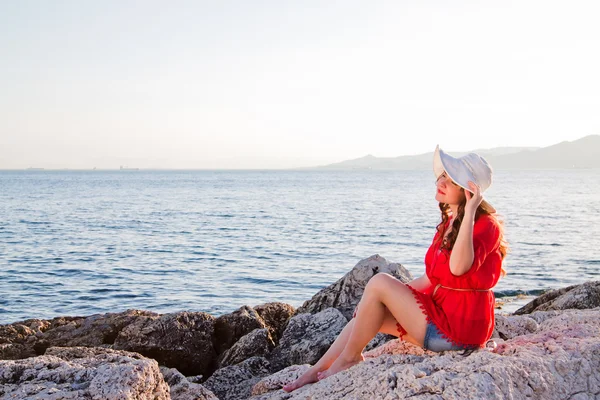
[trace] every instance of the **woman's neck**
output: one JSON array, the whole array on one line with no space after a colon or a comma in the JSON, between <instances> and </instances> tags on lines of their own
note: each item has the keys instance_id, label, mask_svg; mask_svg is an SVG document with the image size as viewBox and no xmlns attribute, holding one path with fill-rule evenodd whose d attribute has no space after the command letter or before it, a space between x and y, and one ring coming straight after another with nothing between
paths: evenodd
<instances>
[{"instance_id":1,"label":"woman's neck","mask_svg":"<svg viewBox=\"0 0 600 400\"><path fill-rule=\"evenodd\" d=\"M451 213L452 213L452 217L455 217L458 213L458 205L450 205Z\"/></svg>"}]
</instances>

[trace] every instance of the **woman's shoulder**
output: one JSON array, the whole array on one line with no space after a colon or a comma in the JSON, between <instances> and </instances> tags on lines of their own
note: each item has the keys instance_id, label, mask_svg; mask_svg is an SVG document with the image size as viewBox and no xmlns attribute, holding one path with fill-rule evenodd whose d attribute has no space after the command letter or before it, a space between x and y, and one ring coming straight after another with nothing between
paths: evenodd
<instances>
[{"instance_id":1,"label":"woman's shoulder","mask_svg":"<svg viewBox=\"0 0 600 400\"><path fill-rule=\"evenodd\" d=\"M479 216L475 222L475 224L484 225L488 226L493 225L497 226L501 224L500 223L496 215L497 214L488 214L484 213Z\"/></svg>"},{"instance_id":2,"label":"woman's shoulder","mask_svg":"<svg viewBox=\"0 0 600 400\"><path fill-rule=\"evenodd\" d=\"M495 237L499 236L502 231L500 223L496 215L492 214L481 214L474 224L473 231L474 235L480 236L491 237Z\"/></svg>"}]
</instances>

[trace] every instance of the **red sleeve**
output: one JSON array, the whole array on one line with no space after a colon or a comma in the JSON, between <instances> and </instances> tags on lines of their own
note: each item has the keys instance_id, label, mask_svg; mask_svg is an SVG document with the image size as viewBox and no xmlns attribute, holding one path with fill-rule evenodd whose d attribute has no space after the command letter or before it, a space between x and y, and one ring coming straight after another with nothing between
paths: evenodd
<instances>
[{"instance_id":1,"label":"red sleeve","mask_svg":"<svg viewBox=\"0 0 600 400\"><path fill-rule=\"evenodd\" d=\"M496 249L500 238L500 228L497 221L493 216L485 215L479 218L474 225L473 230L473 242L474 258L473 263L469 272L474 272L478 270L490 253Z\"/></svg>"}]
</instances>

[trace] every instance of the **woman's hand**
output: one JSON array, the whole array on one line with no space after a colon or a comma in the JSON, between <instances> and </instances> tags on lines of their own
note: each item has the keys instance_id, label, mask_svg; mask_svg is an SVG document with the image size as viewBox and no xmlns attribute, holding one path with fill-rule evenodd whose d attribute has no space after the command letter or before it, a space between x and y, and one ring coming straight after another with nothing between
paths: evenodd
<instances>
[{"instance_id":1,"label":"woman's hand","mask_svg":"<svg viewBox=\"0 0 600 400\"><path fill-rule=\"evenodd\" d=\"M465 207L465 212L472 212L474 216L477 209L481 203L483 199L479 185L478 185L471 181L468 182L468 183L473 192L473 194L465 189L466 204Z\"/></svg>"}]
</instances>

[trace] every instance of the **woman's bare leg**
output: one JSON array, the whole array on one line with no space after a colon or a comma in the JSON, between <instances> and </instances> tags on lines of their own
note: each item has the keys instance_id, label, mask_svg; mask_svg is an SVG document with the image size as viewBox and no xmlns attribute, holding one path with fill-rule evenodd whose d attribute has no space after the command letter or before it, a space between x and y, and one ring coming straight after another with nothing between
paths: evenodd
<instances>
[{"instance_id":1,"label":"woman's bare leg","mask_svg":"<svg viewBox=\"0 0 600 400\"><path fill-rule=\"evenodd\" d=\"M309 383L313 383L318 380L317 373L325 370L331 366L344 349L346 345L355 324L356 318L352 318L348 323L325 354L321 357L319 361L308 370L301 376L293 382L284 386L282 390L289 392L297 389ZM380 332L397 336L399 333L396 326L397 321L386 307L385 312L384 321L380 328ZM403 336L404 340L417 344L419 342L407 334Z\"/></svg>"},{"instance_id":2,"label":"woman's bare leg","mask_svg":"<svg viewBox=\"0 0 600 400\"><path fill-rule=\"evenodd\" d=\"M326 370L335 360L344 349L354 325L355 319L351 319L346 325L333 343L322 357L300 377L293 382L284 386L282 390L289 392L299 388L309 383L313 383L317 381L317 373Z\"/></svg>"},{"instance_id":3,"label":"woman's bare leg","mask_svg":"<svg viewBox=\"0 0 600 400\"><path fill-rule=\"evenodd\" d=\"M411 291L405 284L388 274L377 274L368 282L355 318L355 324L342 352L326 371L316 373L319 380L323 379L358 363L363 360L362 352L364 348L380 329L385 321L386 308L390 311L394 318L404 327L411 338L415 339L416 344L422 346L426 328L426 318Z\"/></svg>"}]
</instances>

